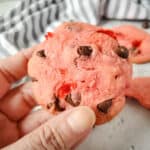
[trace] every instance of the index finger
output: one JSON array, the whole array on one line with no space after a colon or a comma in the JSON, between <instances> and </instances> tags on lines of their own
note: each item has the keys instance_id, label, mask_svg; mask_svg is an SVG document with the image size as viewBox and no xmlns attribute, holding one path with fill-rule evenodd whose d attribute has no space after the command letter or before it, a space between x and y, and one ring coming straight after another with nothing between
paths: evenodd
<instances>
[{"instance_id":1,"label":"index finger","mask_svg":"<svg viewBox=\"0 0 150 150\"><path fill-rule=\"evenodd\" d=\"M27 65L28 61L32 54L33 49L27 49L29 50L24 50L20 52L13 56L8 57L4 59L1 59L0 62L0 98L5 94L10 87L10 85L14 82L18 80L22 77L26 75L27 71Z\"/></svg>"},{"instance_id":2,"label":"index finger","mask_svg":"<svg viewBox=\"0 0 150 150\"><path fill-rule=\"evenodd\" d=\"M27 74L27 67L28 61L31 56L33 52L34 51L38 49L40 50L43 46L46 43L44 42L43 42L39 44L34 46L33 47L26 50L22 50L22 51L13 56L11 56L5 59L0 60L0 98L7 92L10 87L11 84L16 81L20 79Z\"/></svg>"}]
</instances>

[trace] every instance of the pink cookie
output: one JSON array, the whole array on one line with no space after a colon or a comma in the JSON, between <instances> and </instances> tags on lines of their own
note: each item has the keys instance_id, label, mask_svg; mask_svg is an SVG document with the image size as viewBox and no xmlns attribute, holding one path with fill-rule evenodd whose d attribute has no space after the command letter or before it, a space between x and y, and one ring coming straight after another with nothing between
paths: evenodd
<instances>
[{"instance_id":1,"label":"pink cookie","mask_svg":"<svg viewBox=\"0 0 150 150\"><path fill-rule=\"evenodd\" d=\"M122 25L118 27L115 27L113 30L115 31L117 39L120 45L122 45L128 48L130 52L130 61L134 63L141 63L150 62L150 34L149 34L143 30L138 28L134 26L128 25Z\"/></svg>"},{"instance_id":2,"label":"pink cookie","mask_svg":"<svg viewBox=\"0 0 150 150\"><path fill-rule=\"evenodd\" d=\"M48 33L46 41L40 45L40 48L37 48L29 62L28 67L29 76L34 79L33 84L33 89L35 97L38 103L47 109L52 113L56 114L68 109L81 105L85 105L91 107L96 114L97 119L95 124L100 124L108 121L112 119L115 115L119 113L123 107L125 102L125 90L129 85L131 78L131 65L128 61L128 51L125 47L120 47L112 31L103 29L95 26L83 23L69 22L71 23L65 23L60 26L52 33Z\"/></svg>"}]
</instances>

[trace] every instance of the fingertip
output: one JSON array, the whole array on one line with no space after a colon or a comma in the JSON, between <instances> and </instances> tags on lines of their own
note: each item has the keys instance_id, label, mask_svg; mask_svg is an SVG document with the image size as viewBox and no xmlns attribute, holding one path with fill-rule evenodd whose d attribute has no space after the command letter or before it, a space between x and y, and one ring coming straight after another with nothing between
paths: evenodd
<instances>
[{"instance_id":1,"label":"fingertip","mask_svg":"<svg viewBox=\"0 0 150 150\"><path fill-rule=\"evenodd\" d=\"M34 45L30 48L24 49L22 51L27 58L30 58L32 56L33 52L39 49L39 50L43 48L44 43L45 45L45 40L44 42L42 42L38 44Z\"/></svg>"},{"instance_id":2,"label":"fingertip","mask_svg":"<svg viewBox=\"0 0 150 150\"><path fill-rule=\"evenodd\" d=\"M28 59L32 56L34 49L32 48L27 48L29 49L25 49L21 50L21 53ZM16 55L17 55L17 54L16 53Z\"/></svg>"},{"instance_id":3,"label":"fingertip","mask_svg":"<svg viewBox=\"0 0 150 150\"><path fill-rule=\"evenodd\" d=\"M79 107L69 114L68 119L67 118L68 123L74 132L82 133L83 132L88 130L92 128L95 123L96 119L95 112L94 114L93 110L86 106L81 106Z\"/></svg>"}]
</instances>

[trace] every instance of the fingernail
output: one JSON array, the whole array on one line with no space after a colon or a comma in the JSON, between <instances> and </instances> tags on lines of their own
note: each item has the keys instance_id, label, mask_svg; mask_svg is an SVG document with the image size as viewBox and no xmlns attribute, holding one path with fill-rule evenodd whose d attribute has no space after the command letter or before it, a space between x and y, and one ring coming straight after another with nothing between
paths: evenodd
<instances>
[{"instance_id":1,"label":"fingernail","mask_svg":"<svg viewBox=\"0 0 150 150\"><path fill-rule=\"evenodd\" d=\"M68 116L68 120L67 118L68 123L74 132L79 133L86 131L89 129L91 129L95 123L96 119L94 112L89 108L85 106L82 106L78 108Z\"/></svg>"}]
</instances>

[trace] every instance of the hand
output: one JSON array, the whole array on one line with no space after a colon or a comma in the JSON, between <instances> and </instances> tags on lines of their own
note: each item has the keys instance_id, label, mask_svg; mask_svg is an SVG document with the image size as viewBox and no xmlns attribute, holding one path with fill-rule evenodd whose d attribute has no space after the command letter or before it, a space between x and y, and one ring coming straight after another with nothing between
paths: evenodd
<instances>
[{"instance_id":1,"label":"hand","mask_svg":"<svg viewBox=\"0 0 150 150\"><path fill-rule=\"evenodd\" d=\"M36 112L31 112L32 108L37 105L33 98L31 90L31 84L32 83L28 82L15 88L11 88L12 84L26 75L27 71L27 63L32 53L33 48L28 50L23 51L14 56L9 57L5 59L0 60L0 147L3 147L3 150L17 150L15 149L22 150L52 150L50 149L62 150L71 149L77 146L88 134L92 128L95 122L95 116L93 112L90 108L82 106L65 112L58 115L54 117L44 110L34 111Z\"/></svg>"}]
</instances>

